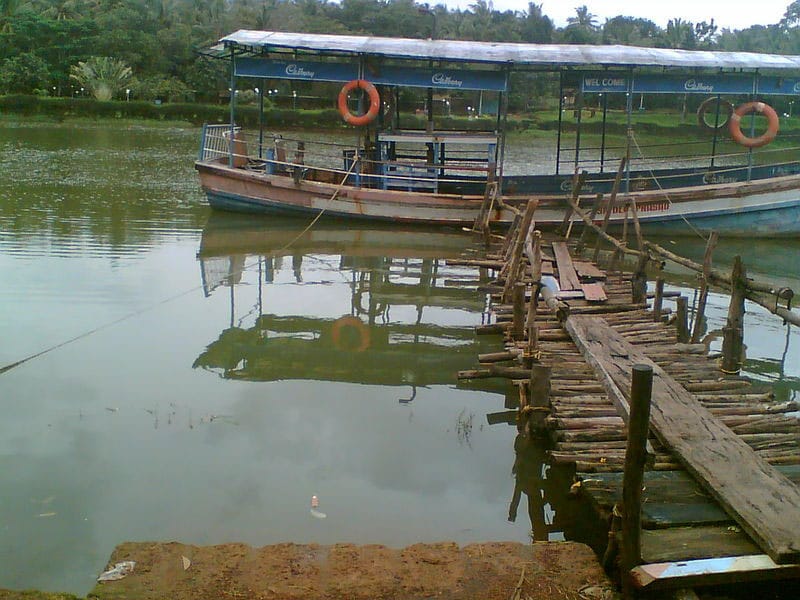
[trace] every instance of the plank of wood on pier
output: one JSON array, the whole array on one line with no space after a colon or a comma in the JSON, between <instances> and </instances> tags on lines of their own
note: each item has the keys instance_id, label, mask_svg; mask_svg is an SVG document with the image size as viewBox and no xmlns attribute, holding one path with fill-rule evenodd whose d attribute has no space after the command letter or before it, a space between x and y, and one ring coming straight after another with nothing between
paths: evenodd
<instances>
[{"instance_id":1,"label":"plank of wood on pier","mask_svg":"<svg viewBox=\"0 0 800 600\"><path fill-rule=\"evenodd\" d=\"M580 281L573 265L571 257L566 242L553 242L552 244L555 256L558 272L560 290L580 290Z\"/></svg>"},{"instance_id":2,"label":"plank of wood on pier","mask_svg":"<svg viewBox=\"0 0 800 600\"><path fill-rule=\"evenodd\" d=\"M592 281L605 281L607 277L606 273L593 264L588 262L573 260L573 265L581 280Z\"/></svg>"},{"instance_id":3,"label":"plank of wood on pier","mask_svg":"<svg viewBox=\"0 0 800 600\"><path fill-rule=\"evenodd\" d=\"M583 353L590 361L600 379L612 383L623 390L630 390L632 365L643 364L651 366L654 373L651 416L651 427L662 443L674 453L685 467L777 564L800 562L800 488L760 457L675 380L599 317L569 316L564 325Z\"/></svg>"}]
</instances>

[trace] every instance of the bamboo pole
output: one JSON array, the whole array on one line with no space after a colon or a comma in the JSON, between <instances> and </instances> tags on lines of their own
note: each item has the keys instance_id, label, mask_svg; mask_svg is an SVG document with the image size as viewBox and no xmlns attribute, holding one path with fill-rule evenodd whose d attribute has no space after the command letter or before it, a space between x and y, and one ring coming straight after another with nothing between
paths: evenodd
<instances>
[{"instance_id":1,"label":"bamboo pole","mask_svg":"<svg viewBox=\"0 0 800 600\"><path fill-rule=\"evenodd\" d=\"M509 268L507 273L502 297L504 303L509 301L513 286L519 278L519 273L521 260L526 239L528 238L533 221L533 216L538 204L537 199L531 199L526 206L525 212L515 239Z\"/></svg>"},{"instance_id":2,"label":"bamboo pole","mask_svg":"<svg viewBox=\"0 0 800 600\"><path fill-rule=\"evenodd\" d=\"M689 341L688 320L688 299L682 295L676 298L676 314L677 316L676 323L678 342L685 343Z\"/></svg>"},{"instance_id":3,"label":"bamboo pole","mask_svg":"<svg viewBox=\"0 0 800 600\"><path fill-rule=\"evenodd\" d=\"M592 262L597 262L599 254L601 239L607 239L601 234L606 234L611 215L615 206L616 198L621 182L627 161L627 157L622 157L612 187L611 193L607 204L602 227L599 229L595 228L601 235L597 238L593 255Z\"/></svg>"},{"instance_id":4,"label":"bamboo pole","mask_svg":"<svg viewBox=\"0 0 800 600\"><path fill-rule=\"evenodd\" d=\"M590 220L594 222L603 200L603 194L598 192L589 215ZM577 253L582 253L583 251L587 234L590 229L588 226L584 226L581 232L576 248Z\"/></svg>"},{"instance_id":5,"label":"bamboo pole","mask_svg":"<svg viewBox=\"0 0 800 600\"><path fill-rule=\"evenodd\" d=\"M523 340L525 329L525 294L527 286L524 282L516 282L513 288L513 316L512 339L517 340Z\"/></svg>"}]
</instances>

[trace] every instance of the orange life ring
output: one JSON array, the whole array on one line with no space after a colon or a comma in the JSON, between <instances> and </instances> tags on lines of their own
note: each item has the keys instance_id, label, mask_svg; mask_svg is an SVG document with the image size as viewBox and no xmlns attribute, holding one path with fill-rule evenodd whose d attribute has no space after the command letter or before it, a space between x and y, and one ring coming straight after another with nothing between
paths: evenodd
<instances>
[{"instance_id":1,"label":"orange life ring","mask_svg":"<svg viewBox=\"0 0 800 600\"><path fill-rule=\"evenodd\" d=\"M755 101L743 104L736 108L729 121L728 125L730 134L733 140L741 145L750 148L760 147L769 144L777 135L779 128L779 119L775 110L770 106L762 102ZM752 138L746 136L742 133L740 125L741 118L752 112L756 112L765 116L768 121L768 126L766 131L760 136Z\"/></svg>"},{"instance_id":2,"label":"orange life ring","mask_svg":"<svg viewBox=\"0 0 800 600\"><path fill-rule=\"evenodd\" d=\"M354 316L343 316L334 322L331 330L333 343L338 350L357 352L364 352L370 345L370 333L368 327L358 318ZM342 332L347 328L353 328L358 337L355 341L355 345L349 343L343 343L342 338Z\"/></svg>"},{"instance_id":3,"label":"orange life ring","mask_svg":"<svg viewBox=\"0 0 800 600\"><path fill-rule=\"evenodd\" d=\"M734 110L732 104L726 100L713 97L703 101L698 108L697 113L698 124L701 129L710 132L720 131L727 125ZM708 110L714 108L716 113L715 103L719 105L718 112L719 110L720 121L716 127L705 120L705 115Z\"/></svg>"},{"instance_id":4,"label":"orange life ring","mask_svg":"<svg viewBox=\"0 0 800 600\"><path fill-rule=\"evenodd\" d=\"M362 79L350 81L343 86L338 97L338 110L345 121L350 124L358 126L365 125L373 121L378 114L380 107L380 96L375 86L371 83ZM370 106L366 113L362 115L354 115L350 112L347 104L349 93L356 89L362 89L368 94L370 101Z\"/></svg>"}]
</instances>

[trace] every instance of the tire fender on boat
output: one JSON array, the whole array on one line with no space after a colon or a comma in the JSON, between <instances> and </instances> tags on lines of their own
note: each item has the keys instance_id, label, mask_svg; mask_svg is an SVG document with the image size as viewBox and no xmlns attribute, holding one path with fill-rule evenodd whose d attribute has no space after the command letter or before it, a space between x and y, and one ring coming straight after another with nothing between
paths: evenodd
<instances>
[{"instance_id":1,"label":"tire fender on boat","mask_svg":"<svg viewBox=\"0 0 800 600\"><path fill-rule=\"evenodd\" d=\"M357 126L366 125L373 121L378 114L380 107L380 96L375 86L368 81L361 79L357 79L349 82L344 85L341 90L338 97L338 109L345 122ZM370 106L366 113L362 115L353 115L348 108L348 99L349 93L356 89L360 89L364 91L368 94L370 101Z\"/></svg>"},{"instance_id":2,"label":"tire fender on boat","mask_svg":"<svg viewBox=\"0 0 800 600\"><path fill-rule=\"evenodd\" d=\"M699 127L704 130L713 133L723 130L728 124L734 110L733 106L729 101L715 97L711 97L703 101L699 106L697 112L697 118ZM705 118L705 114L710 110L715 111L715 106L718 102L720 120L717 126L708 123Z\"/></svg>"},{"instance_id":3,"label":"tire fender on boat","mask_svg":"<svg viewBox=\"0 0 800 600\"><path fill-rule=\"evenodd\" d=\"M345 315L334 321L331 332L333 343L336 349L345 351L362 352L369 348L371 342L369 329L358 317ZM343 343L342 339L342 333L347 328L353 328L357 336L356 345L352 346L348 343Z\"/></svg>"},{"instance_id":4,"label":"tire fender on boat","mask_svg":"<svg viewBox=\"0 0 800 600\"><path fill-rule=\"evenodd\" d=\"M728 124L730 135L734 141L743 146L750 148L760 147L768 144L774 140L779 130L779 119L775 110L770 106L763 102L756 101L743 104L736 108L731 116ZM744 135L741 130L741 118L745 115L756 112L765 116L768 121L768 126L766 131L760 136L751 138Z\"/></svg>"}]
</instances>

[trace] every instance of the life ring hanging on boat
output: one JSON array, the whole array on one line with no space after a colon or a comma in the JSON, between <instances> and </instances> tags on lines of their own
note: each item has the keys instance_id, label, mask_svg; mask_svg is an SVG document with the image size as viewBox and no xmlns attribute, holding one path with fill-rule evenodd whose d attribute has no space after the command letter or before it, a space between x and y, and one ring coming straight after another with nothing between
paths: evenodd
<instances>
[{"instance_id":1,"label":"life ring hanging on boat","mask_svg":"<svg viewBox=\"0 0 800 600\"><path fill-rule=\"evenodd\" d=\"M775 139L779 129L779 119L775 110L770 106L762 102L755 101L743 104L736 108L731 116L728 125L730 134L733 140L739 144L749 148L754 148L763 146L768 144ZM767 130L760 136L751 138L744 135L741 130L740 122L742 117L752 112L756 112L763 115L767 118L768 122Z\"/></svg>"},{"instance_id":2,"label":"life ring hanging on boat","mask_svg":"<svg viewBox=\"0 0 800 600\"><path fill-rule=\"evenodd\" d=\"M332 334L333 345L339 350L355 352L362 352L369 348L371 342L369 329L360 319L354 316L344 316L334 321L331 332ZM342 339L343 331L347 330L348 328L352 329L358 338L350 339L350 334L345 342Z\"/></svg>"},{"instance_id":3,"label":"life ring hanging on boat","mask_svg":"<svg viewBox=\"0 0 800 600\"><path fill-rule=\"evenodd\" d=\"M698 124L701 129L712 133L720 131L727 125L734 111L733 105L728 101L716 97L712 97L703 101L698 108L697 113ZM716 127L706 121L705 116L709 110L716 111L715 105L718 103L719 107L719 122Z\"/></svg>"},{"instance_id":4,"label":"life ring hanging on boat","mask_svg":"<svg viewBox=\"0 0 800 600\"><path fill-rule=\"evenodd\" d=\"M349 82L344 85L341 90L338 97L338 110L345 121L349 124L359 126L368 124L374 120L380 109L380 97L379 93L374 85L368 81L361 79L357 79ZM369 109L362 115L355 115L350 112L348 105L348 99L349 93L356 89L360 89L364 91L368 94L370 101Z\"/></svg>"}]
</instances>

